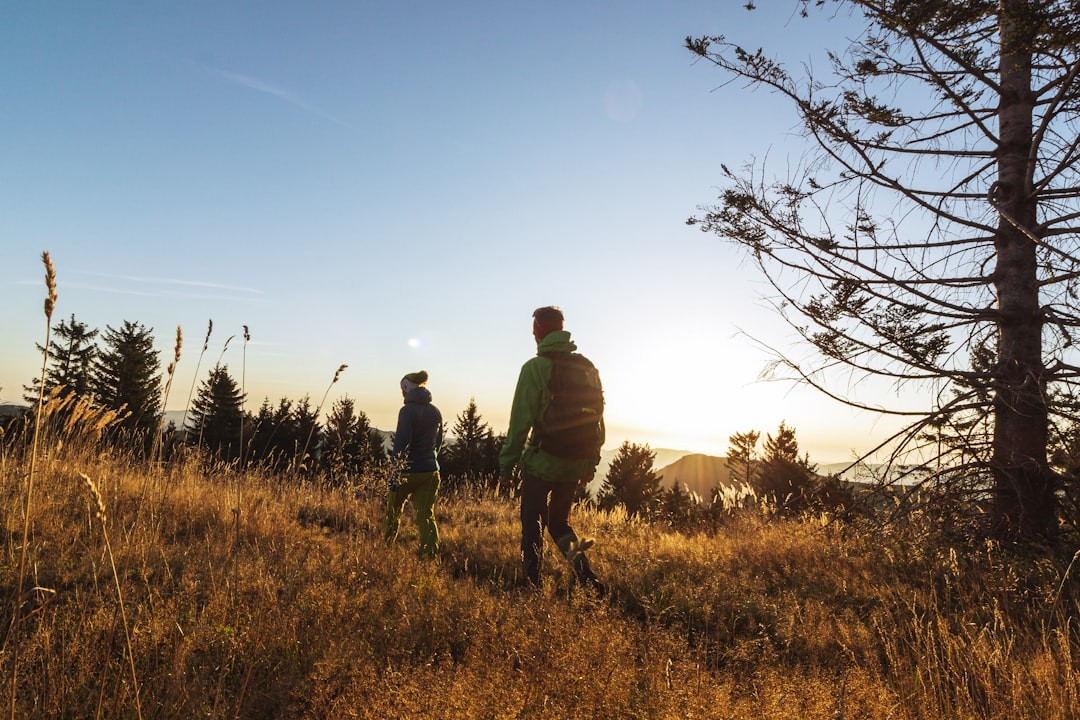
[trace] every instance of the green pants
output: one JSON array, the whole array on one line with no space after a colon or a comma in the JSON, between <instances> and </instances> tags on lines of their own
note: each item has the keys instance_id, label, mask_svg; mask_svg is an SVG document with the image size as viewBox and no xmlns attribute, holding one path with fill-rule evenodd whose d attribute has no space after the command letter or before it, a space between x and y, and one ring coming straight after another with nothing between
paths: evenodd
<instances>
[{"instance_id":1,"label":"green pants","mask_svg":"<svg viewBox=\"0 0 1080 720\"><path fill-rule=\"evenodd\" d=\"M438 529L434 516L434 506L441 480L438 470L433 472L403 473L399 479L397 489L388 491L386 504L385 527L385 539L387 543L393 543L397 536L404 504L408 498L412 498L415 515L415 522L419 531L420 555L426 557L435 557L439 549L439 538Z\"/></svg>"}]
</instances>

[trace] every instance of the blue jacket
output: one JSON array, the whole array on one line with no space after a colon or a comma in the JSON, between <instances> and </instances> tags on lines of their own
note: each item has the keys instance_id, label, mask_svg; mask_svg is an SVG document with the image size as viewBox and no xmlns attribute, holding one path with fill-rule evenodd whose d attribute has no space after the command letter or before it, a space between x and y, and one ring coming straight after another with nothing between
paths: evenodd
<instances>
[{"instance_id":1,"label":"blue jacket","mask_svg":"<svg viewBox=\"0 0 1080 720\"><path fill-rule=\"evenodd\" d=\"M437 456L443 440L442 417L437 407L433 405L431 393L425 387L417 387L410 390L405 396L404 405L399 412L397 427L394 436L393 455L395 459L405 458L406 462L405 472L433 472L439 469Z\"/></svg>"}]
</instances>

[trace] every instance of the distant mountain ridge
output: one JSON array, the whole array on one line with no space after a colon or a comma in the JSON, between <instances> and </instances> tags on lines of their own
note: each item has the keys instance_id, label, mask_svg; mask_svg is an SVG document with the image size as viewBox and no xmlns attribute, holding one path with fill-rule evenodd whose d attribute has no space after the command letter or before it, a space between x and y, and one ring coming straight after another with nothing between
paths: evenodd
<instances>
[{"instance_id":1,"label":"distant mountain ridge","mask_svg":"<svg viewBox=\"0 0 1080 720\"><path fill-rule=\"evenodd\" d=\"M708 503L714 488L718 486L725 487L731 484L730 472L727 466L727 458L694 453L685 455L660 469L661 483L664 488L671 488L677 483L700 497L702 501Z\"/></svg>"},{"instance_id":2,"label":"distant mountain ridge","mask_svg":"<svg viewBox=\"0 0 1080 720\"><path fill-rule=\"evenodd\" d=\"M677 482L699 495L703 502L709 502L713 488L719 485L725 487L733 484L726 457L718 457L700 454L688 454L660 469L663 487L670 488ZM822 477L837 475L844 481L861 486L870 485L885 481L909 484L925 479L930 470L903 465L888 466L878 463L857 463L844 462L818 465L815 472Z\"/></svg>"},{"instance_id":3,"label":"distant mountain ridge","mask_svg":"<svg viewBox=\"0 0 1080 720\"><path fill-rule=\"evenodd\" d=\"M618 453L618 447L601 451L600 461L596 469L594 477L587 487L588 491L594 496L603 480L606 476L611 463ZM689 455L690 451L677 449L663 448L650 448L655 453L654 470L678 461L682 457Z\"/></svg>"},{"instance_id":4,"label":"distant mountain ridge","mask_svg":"<svg viewBox=\"0 0 1080 720\"><path fill-rule=\"evenodd\" d=\"M691 451L685 450L665 448L650 448L655 453L654 468L660 468L675 462L687 455L691 454ZM601 451L601 458L596 470L597 477L602 477L606 474L611 463L618 453L618 447Z\"/></svg>"}]
</instances>

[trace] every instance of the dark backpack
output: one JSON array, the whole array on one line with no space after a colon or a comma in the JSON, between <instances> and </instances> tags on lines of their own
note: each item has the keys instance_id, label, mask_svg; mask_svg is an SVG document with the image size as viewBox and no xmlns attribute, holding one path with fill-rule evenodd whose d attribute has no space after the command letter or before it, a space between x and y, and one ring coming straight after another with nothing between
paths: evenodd
<instances>
[{"instance_id":1,"label":"dark backpack","mask_svg":"<svg viewBox=\"0 0 1080 720\"><path fill-rule=\"evenodd\" d=\"M541 353L553 363L549 387L551 400L534 431L537 447L554 456L569 459L593 459L599 455L602 437L601 431L604 405L603 391L599 374L592 362L578 353Z\"/></svg>"}]
</instances>

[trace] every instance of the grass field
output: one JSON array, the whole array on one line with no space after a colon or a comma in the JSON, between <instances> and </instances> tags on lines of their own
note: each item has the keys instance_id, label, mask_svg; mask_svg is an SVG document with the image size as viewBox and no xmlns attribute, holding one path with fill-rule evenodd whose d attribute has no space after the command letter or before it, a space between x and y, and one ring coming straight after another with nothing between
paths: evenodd
<instances>
[{"instance_id":1,"label":"grass field","mask_svg":"<svg viewBox=\"0 0 1080 720\"><path fill-rule=\"evenodd\" d=\"M911 526L887 531L818 521L774 521L750 510L729 518L712 533L686 533L612 513L578 508L571 517L581 535L597 538L592 562L611 590L603 601L572 592L568 572L549 544L545 587L532 593L516 588L518 524L514 501L478 493L440 499L437 509L444 549L436 562L417 559L415 530L406 523L394 548L381 543L382 490L376 477L344 490L292 485L259 476L204 471L193 461L161 471L70 445L40 449L30 509L21 623L12 624L30 462L21 451L5 450L0 461L5 539L1 571L7 631L3 643L2 711L20 718L889 718L1080 718L1080 593L1069 560L1026 557L992 546L950 545Z\"/></svg>"}]
</instances>

